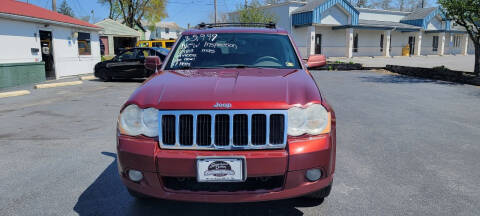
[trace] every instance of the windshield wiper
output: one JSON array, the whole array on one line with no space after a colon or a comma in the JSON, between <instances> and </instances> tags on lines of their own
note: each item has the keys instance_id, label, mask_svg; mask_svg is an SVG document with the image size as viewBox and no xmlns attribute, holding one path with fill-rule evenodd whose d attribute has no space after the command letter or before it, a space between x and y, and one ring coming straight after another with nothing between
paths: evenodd
<instances>
[{"instance_id":1,"label":"windshield wiper","mask_svg":"<svg viewBox=\"0 0 480 216\"><path fill-rule=\"evenodd\" d=\"M264 68L266 67L261 67L248 65L240 64L233 64L231 65L220 65L220 67L227 68Z\"/></svg>"},{"instance_id":2,"label":"windshield wiper","mask_svg":"<svg viewBox=\"0 0 480 216\"><path fill-rule=\"evenodd\" d=\"M183 66L175 69L180 70L185 70L200 69L212 69L221 68L219 67L195 67L187 66Z\"/></svg>"}]
</instances>

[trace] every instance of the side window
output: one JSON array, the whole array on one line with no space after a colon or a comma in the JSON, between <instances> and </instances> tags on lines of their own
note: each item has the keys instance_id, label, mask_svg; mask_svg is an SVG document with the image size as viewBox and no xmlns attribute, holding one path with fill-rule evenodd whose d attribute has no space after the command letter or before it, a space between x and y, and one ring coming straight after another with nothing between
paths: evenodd
<instances>
[{"instance_id":1,"label":"side window","mask_svg":"<svg viewBox=\"0 0 480 216\"><path fill-rule=\"evenodd\" d=\"M174 42L165 42L166 46L165 44L165 48L172 48L174 44Z\"/></svg>"},{"instance_id":2,"label":"side window","mask_svg":"<svg viewBox=\"0 0 480 216\"><path fill-rule=\"evenodd\" d=\"M150 56L150 51L147 49L139 49L137 52L137 59L146 59L144 58Z\"/></svg>"},{"instance_id":3,"label":"side window","mask_svg":"<svg viewBox=\"0 0 480 216\"><path fill-rule=\"evenodd\" d=\"M163 54L157 52L153 50L150 50L150 55L148 56L158 56L162 61L163 62L165 60L166 56L162 55Z\"/></svg>"},{"instance_id":4,"label":"side window","mask_svg":"<svg viewBox=\"0 0 480 216\"><path fill-rule=\"evenodd\" d=\"M160 42L153 42L152 45L152 47L162 47L162 43Z\"/></svg>"},{"instance_id":5,"label":"side window","mask_svg":"<svg viewBox=\"0 0 480 216\"><path fill-rule=\"evenodd\" d=\"M157 56L158 54L153 50L149 50L149 56Z\"/></svg>"},{"instance_id":6,"label":"side window","mask_svg":"<svg viewBox=\"0 0 480 216\"><path fill-rule=\"evenodd\" d=\"M128 50L119 55L119 60L123 61L127 60L131 60L136 58L135 51L136 50Z\"/></svg>"},{"instance_id":7,"label":"side window","mask_svg":"<svg viewBox=\"0 0 480 216\"><path fill-rule=\"evenodd\" d=\"M90 34L88 33L78 32L78 39L77 39L79 55L91 55L91 49L90 38Z\"/></svg>"}]
</instances>

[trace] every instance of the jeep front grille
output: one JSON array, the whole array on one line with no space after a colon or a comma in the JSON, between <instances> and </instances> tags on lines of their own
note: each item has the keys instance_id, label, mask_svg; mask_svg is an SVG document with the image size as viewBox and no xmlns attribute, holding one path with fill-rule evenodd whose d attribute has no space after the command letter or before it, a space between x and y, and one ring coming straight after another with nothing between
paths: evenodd
<instances>
[{"instance_id":1,"label":"jeep front grille","mask_svg":"<svg viewBox=\"0 0 480 216\"><path fill-rule=\"evenodd\" d=\"M161 110L159 114L160 127L159 128L159 137L160 147L166 149L187 149L210 150L273 149L285 148L287 136L286 132L287 122L287 110L197 110L167 111Z\"/></svg>"}]
</instances>

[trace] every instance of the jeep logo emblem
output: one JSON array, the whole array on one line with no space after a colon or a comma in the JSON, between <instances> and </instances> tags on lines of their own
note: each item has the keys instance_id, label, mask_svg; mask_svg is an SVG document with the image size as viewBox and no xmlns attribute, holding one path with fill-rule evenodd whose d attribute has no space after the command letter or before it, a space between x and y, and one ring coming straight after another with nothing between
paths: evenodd
<instances>
[{"instance_id":1,"label":"jeep logo emblem","mask_svg":"<svg viewBox=\"0 0 480 216\"><path fill-rule=\"evenodd\" d=\"M233 106L232 105L231 103L220 103L218 102L214 105L212 106L215 108L224 108L229 109Z\"/></svg>"}]
</instances>

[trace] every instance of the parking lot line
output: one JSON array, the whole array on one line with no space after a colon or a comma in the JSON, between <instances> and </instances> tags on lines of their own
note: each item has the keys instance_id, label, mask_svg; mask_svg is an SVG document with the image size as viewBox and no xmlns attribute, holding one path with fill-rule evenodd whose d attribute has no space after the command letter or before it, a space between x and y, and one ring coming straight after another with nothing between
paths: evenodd
<instances>
[{"instance_id":1,"label":"parking lot line","mask_svg":"<svg viewBox=\"0 0 480 216\"><path fill-rule=\"evenodd\" d=\"M40 84L33 86L37 89L45 88L49 88L65 86L78 85L84 83L81 81L72 81L70 82L62 82L56 83L44 84Z\"/></svg>"},{"instance_id":2,"label":"parking lot line","mask_svg":"<svg viewBox=\"0 0 480 216\"><path fill-rule=\"evenodd\" d=\"M0 94L0 98L5 98L9 97L18 96L26 95L30 94L30 91L26 90L20 90L18 91L2 92Z\"/></svg>"},{"instance_id":3,"label":"parking lot line","mask_svg":"<svg viewBox=\"0 0 480 216\"><path fill-rule=\"evenodd\" d=\"M92 75L90 76L82 76L78 79L83 80L92 80L96 79L96 77Z\"/></svg>"}]
</instances>

